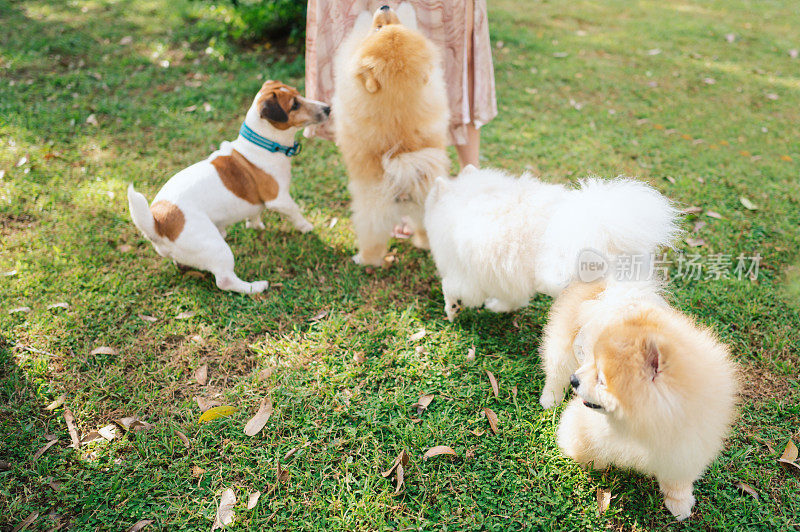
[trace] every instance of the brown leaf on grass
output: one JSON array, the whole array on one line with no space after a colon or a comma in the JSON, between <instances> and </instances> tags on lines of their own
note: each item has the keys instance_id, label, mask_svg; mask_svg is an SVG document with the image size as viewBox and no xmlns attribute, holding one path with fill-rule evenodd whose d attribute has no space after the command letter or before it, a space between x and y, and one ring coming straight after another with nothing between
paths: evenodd
<instances>
[{"instance_id":1,"label":"brown leaf on grass","mask_svg":"<svg viewBox=\"0 0 800 532\"><path fill-rule=\"evenodd\" d=\"M91 431L83 436L80 441L81 445L85 445L92 442L99 440L104 440L101 434L97 431Z\"/></svg>"},{"instance_id":2,"label":"brown leaf on grass","mask_svg":"<svg viewBox=\"0 0 800 532\"><path fill-rule=\"evenodd\" d=\"M706 226L707 224L705 221L699 220L694 224L693 229L693 233L697 233L698 232Z\"/></svg>"},{"instance_id":3,"label":"brown leaf on grass","mask_svg":"<svg viewBox=\"0 0 800 532\"><path fill-rule=\"evenodd\" d=\"M737 489L743 492L748 494L758 501L759 500L759 496L756 490L750 485L740 481L738 481L734 484Z\"/></svg>"},{"instance_id":4,"label":"brown leaf on grass","mask_svg":"<svg viewBox=\"0 0 800 532\"><path fill-rule=\"evenodd\" d=\"M795 462L798 457L798 449L791 439L789 440L782 455L778 460L778 463L785 469L795 474L800 474L800 466Z\"/></svg>"},{"instance_id":5,"label":"brown leaf on grass","mask_svg":"<svg viewBox=\"0 0 800 532\"><path fill-rule=\"evenodd\" d=\"M457 454L451 447L443 445L435 446L429 449L424 453L423 458L425 460L443 454L457 456Z\"/></svg>"},{"instance_id":6,"label":"brown leaf on grass","mask_svg":"<svg viewBox=\"0 0 800 532\"><path fill-rule=\"evenodd\" d=\"M49 305L45 308L52 310L53 309L59 308L68 309L69 307L68 303L64 302L58 302Z\"/></svg>"},{"instance_id":7,"label":"brown leaf on grass","mask_svg":"<svg viewBox=\"0 0 800 532\"><path fill-rule=\"evenodd\" d=\"M281 483L285 482L289 479L290 473L282 468L280 464L280 462L277 463L276 472L276 476L279 483Z\"/></svg>"},{"instance_id":8,"label":"brown leaf on grass","mask_svg":"<svg viewBox=\"0 0 800 532\"><path fill-rule=\"evenodd\" d=\"M184 311L175 316L175 319L181 320L182 319L187 319L192 317L196 315L197 314L193 311Z\"/></svg>"},{"instance_id":9,"label":"brown leaf on grass","mask_svg":"<svg viewBox=\"0 0 800 532\"><path fill-rule=\"evenodd\" d=\"M404 467L402 464L398 464L395 472L396 474L395 479L396 477L396 488L394 494L397 495L399 494L404 482Z\"/></svg>"},{"instance_id":10,"label":"brown leaf on grass","mask_svg":"<svg viewBox=\"0 0 800 532\"><path fill-rule=\"evenodd\" d=\"M201 397L197 396L194 398L202 414L210 409L222 404L218 401Z\"/></svg>"},{"instance_id":11,"label":"brown leaf on grass","mask_svg":"<svg viewBox=\"0 0 800 532\"><path fill-rule=\"evenodd\" d=\"M316 323L320 321L328 315L328 311L326 310L322 310L310 318L309 317L309 322L314 323Z\"/></svg>"},{"instance_id":12,"label":"brown leaf on grass","mask_svg":"<svg viewBox=\"0 0 800 532\"><path fill-rule=\"evenodd\" d=\"M492 431L496 436L498 433L498 419L496 414L492 410L488 408L484 408L485 415L490 425Z\"/></svg>"},{"instance_id":13,"label":"brown leaf on grass","mask_svg":"<svg viewBox=\"0 0 800 532\"><path fill-rule=\"evenodd\" d=\"M113 440L116 436L117 427L113 423L105 426L98 429L98 433L104 438L109 441Z\"/></svg>"},{"instance_id":14,"label":"brown leaf on grass","mask_svg":"<svg viewBox=\"0 0 800 532\"><path fill-rule=\"evenodd\" d=\"M154 426L151 424L140 420L135 416L127 416L114 421L127 432L137 432L152 429Z\"/></svg>"},{"instance_id":15,"label":"brown leaf on grass","mask_svg":"<svg viewBox=\"0 0 800 532\"><path fill-rule=\"evenodd\" d=\"M249 420L244 429L245 434L248 436L254 436L260 432L266 424L273 412L273 406L271 397L266 397L261 400L258 410L254 416Z\"/></svg>"},{"instance_id":16,"label":"brown leaf on grass","mask_svg":"<svg viewBox=\"0 0 800 532\"><path fill-rule=\"evenodd\" d=\"M124 253L126 253L132 250L132 246L131 246L127 244L121 244L116 248L119 252Z\"/></svg>"},{"instance_id":17,"label":"brown leaf on grass","mask_svg":"<svg viewBox=\"0 0 800 532\"><path fill-rule=\"evenodd\" d=\"M424 394L419 397L418 402L411 406L416 408L418 416L422 415L434 398L434 394Z\"/></svg>"},{"instance_id":18,"label":"brown leaf on grass","mask_svg":"<svg viewBox=\"0 0 800 532\"><path fill-rule=\"evenodd\" d=\"M722 217L718 212L714 211L706 211L706 216L717 219L721 219Z\"/></svg>"},{"instance_id":19,"label":"brown leaf on grass","mask_svg":"<svg viewBox=\"0 0 800 532\"><path fill-rule=\"evenodd\" d=\"M208 381L208 364L203 364L195 371L193 377L196 382L202 386L206 385Z\"/></svg>"},{"instance_id":20,"label":"brown leaf on grass","mask_svg":"<svg viewBox=\"0 0 800 532\"><path fill-rule=\"evenodd\" d=\"M704 239L700 238L696 239L692 238L686 238L685 241L690 247L701 247L706 245L706 243Z\"/></svg>"},{"instance_id":21,"label":"brown leaf on grass","mask_svg":"<svg viewBox=\"0 0 800 532\"><path fill-rule=\"evenodd\" d=\"M275 368L273 367L269 367L259 371L258 376L259 380L268 380L271 376L273 373Z\"/></svg>"},{"instance_id":22,"label":"brown leaf on grass","mask_svg":"<svg viewBox=\"0 0 800 532\"><path fill-rule=\"evenodd\" d=\"M75 420L73 415L71 411L68 406L65 406L63 414L66 425L72 442L71 447L78 449L80 446L80 438L79 433L75 424Z\"/></svg>"},{"instance_id":23,"label":"brown leaf on grass","mask_svg":"<svg viewBox=\"0 0 800 532\"><path fill-rule=\"evenodd\" d=\"M107 355L117 355L118 352L115 348L107 346L101 346L94 349L89 354L93 356L100 354Z\"/></svg>"},{"instance_id":24,"label":"brown leaf on grass","mask_svg":"<svg viewBox=\"0 0 800 532\"><path fill-rule=\"evenodd\" d=\"M494 375L491 371L487 370L484 371L489 379L495 398L499 397L499 388L498 383Z\"/></svg>"},{"instance_id":25,"label":"brown leaf on grass","mask_svg":"<svg viewBox=\"0 0 800 532\"><path fill-rule=\"evenodd\" d=\"M62 394L58 397L46 407L45 408L46 410L51 411L57 408L62 405L65 401L67 396L65 395L67 394Z\"/></svg>"},{"instance_id":26,"label":"brown leaf on grass","mask_svg":"<svg viewBox=\"0 0 800 532\"><path fill-rule=\"evenodd\" d=\"M54 445L58 443L59 439L55 439L50 441L37 451L33 455L31 460L35 462L38 458L42 456L46 451Z\"/></svg>"},{"instance_id":27,"label":"brown leaf on grass","mask_svg":"<svg viewBox=\"0 0 800 532\"><path fill-rule=\"evenodd\" d=\"M200 466L193 465L191 471L193 477L198 478L204 474L205 470L204 469L199 467Z\"/></svg>"},{"instance_id":28,"label":"brown leaf on grass","mask_svg":"<svg viewBox=\"0 0 800 532\"><path fill-rule=\"evenodd\" d=\"M596 496L598 509L599 514L603 514L608 508L610 504L611 500L611 492L602 488L598 487L596 492Z\"/></svg>"},{"instance_id":29,"label":"brown leaf on grass","mask_svg":"<svg viewBox=\"0 0 800 532\"><path fill-rule=\"evenodd\" d=\"M127 532L138 532L149 525L154 521L151 519L144 519L137 522L127 529Z\"/></svg>"},{"instance_id":30,"label":"brown leaf on grass","mask_svg":"<svg viewBox=\"0 0 800 532\"><path fill-rule=\"evenodd\" d=\"M191 445L189 440L187 436L182 432L178 430L174 430L174 432L178 437L184 445L186 449L190 449Z\"/></svg>"},{"instance_id":31,"label":"brown leaf on grass","mask_svg":"<svg viewBox=\"0 0 800 532\"><path fill-rule=\"evenodd\" d=\"M365 356L364 356L363 352L355 352L353 356L353 360L356 364L360 365L364 363L366 360Z\"/></svg>"},{"instance_id":32,"label":"brown leaf on grass","mask_svg":"<svg viewBox=\"0 0 800 532\"><path fill-rule=\"evenodd\" d=\"M0 460L0 471L6 471L11 469L11 466L9 462L5 460Z\"/></svg>"},{"instance_id":33,"label":"brown leaf on grass","mask_svg":"<svg viewBox=\"0 0 800 532\"><path fill-rule=\"evenodd\" d=\"M8 312L9 314L22 313L27 313L31 311L31 308L26 306L22 306L24 307L20 307L9 309Z\"/></svg>"},{"instance_id":34,"label":"brown leaf on grass","mask_svg":"<svg viewBox=\"0 0 800 532\"><path fill-rule=\"evenodd\" d=\"M143 314L138 314L138 317L142 320L149 323L153 323L158 321L158 318L149 315Z\"/></svg>"},{"instance_id":35,"label":"brown leaf on grass","mask_svg":"<svg viewBox=\"0 0 800 532\"><path fill-rule=\"evenodd\" d=\"M469 348L467 353L465 357L466 361L471 362L475 360L475 347L473 346Z\"/></svg>"},{"instance_id":36,"label":"brown leaf on grass","mask_svg":"<svg viewBox=\"0 0 800 532\"><path fill-rule=\"evenodd\" d=\"M666 178L670 183L675 184L676 184L676 181L674 177L670 176L666 176Z\"/></svg>"},{"instance_id":37,"label":"brown leaf on grass","mask_svg":"<svg viewBox=\"0 0 800 532\"><path fill-rule=\"evenodd\" d=\"M685 214L698 214L702 212L703 212L703 208L698 206L692 206L682 210L681 212Z\"/></svg>"},{"instance_id":38,"label":"brown leaf on grass","mask_svg":"<svg viewBox=\"0 0 800 532\"><path fill-rule=\"evenodd\" d=\"M739 198L741 204L747 209L753 211L758 210L758 206L757 206L751 201L747 198L743 196Z\"/></svg>"},{"instance_id":39,"label":"brown leaf on grass","mask_svg":"<svg viewBox=\"0 0 800 532\"><path fill-rule=\"evenodd\" d=\"M427 333L427 331L423 328L419 330L415 333L411 334L408 339L411 341L418 341L425 337Z\"/></svg>"},{"instance_id":40,"label":"brown leaf on grass","mask_svg":"<svg viewBox=\"0 0 800 532\"><path fill-rule=\"evenodd\" d=\"M229 488L222 493L212 528L212 532L219 528L221 529L233 522L234 518L234 513L233 509L236 502L235 492Z\"/></svg>"},{"instance_id":41,"label":"brown leaf on grass","mask_svg":"<svg viewBox=\"0 0 800 532\"><path fill-rule=\"evenodd\" d=\"M479 437L485 434L485 430L481 430L476 428L471 431L470 432L477 437Z\"/></svg>"},{"instance_id":42,"label":"brown leaf on grass","mask_svg":"<svg viewBox=\"0 0 800 532\"><path fill-rule=\"evenodd\" d=\"M512 392L513 400L516 401L518 392L517 386L515 384L512 388Z\"/></svg>"},{"instance_id":43,"label":"brown leaf on grass","mask_svg":"<svg viewBox=\"0 0 800 532\"><path fill-rule=\"evenodd\" d=\"M404 449L397 455L391 467L385 471L380 473L384 478L388 478L396 469L398 465L402 465L405 467L408 463L410 458L408 454Z\"/></svg>"},{"instance_id":44,"label":"brown leaf on grass","mask_svg":"<svg viewBox=\"0 0 800 532\"><path fill-rule=\"evenodd\" d=\"M15 527L12 530L12 532L20 532L28 528L33 522L37 520L39 516L39 512L33 512Z\"/></svg>"},{"instance_id":45,"label":"brown leaf on grass","mask_svg":"<svg viewBox=\"0 0 800 532\"><path fill-rule=\"evenodd\" d=\"M247 510L248 509L249 510L253 509L256 505L261 495L261 491L256 491L248 494Z\"/></svg>"}]
</instances>

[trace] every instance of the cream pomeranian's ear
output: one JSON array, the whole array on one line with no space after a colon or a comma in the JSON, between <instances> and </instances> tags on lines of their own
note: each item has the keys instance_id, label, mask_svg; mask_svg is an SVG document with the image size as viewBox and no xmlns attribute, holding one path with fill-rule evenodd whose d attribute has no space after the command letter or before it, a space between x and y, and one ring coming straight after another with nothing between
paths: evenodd
<instances>
[{"instance_id":1,"label":"cream pomeranian's ear","mask_svg":"<svg viewBox=\"0 0 800 532\"><path fill-rule=\"evenodd\" d=\"M645 370L652 378L654 380L656 379L663 369L663 351L657 339L652 336L650 336L644 340L643 350L644 354Z\"/></svg>"},{"instance_id":2,"label":"cream pomeranian's ear","mask_svg":"<svg viewBox=\"0 0 800 532\"><path fill-rule=\"evenodd\" d=\"M396 12L401 24L411 29L418 30L418 26L416 14L413 5L408 2L403 2L397 8Z\"/></svg>"},{"instance_id":3,"label":"cream pomeranian's ear","mask_svg":"<svg viewBox=\"0 0 800 532\"><path fill-rule=\"evenodd\" d=\"M356 75L363 84L366 90L370 93L376 93L381 87L375 75L375 62L374 58L366 57L359 62L359 68L356 73Z\"/></svg>"}]
</instances>

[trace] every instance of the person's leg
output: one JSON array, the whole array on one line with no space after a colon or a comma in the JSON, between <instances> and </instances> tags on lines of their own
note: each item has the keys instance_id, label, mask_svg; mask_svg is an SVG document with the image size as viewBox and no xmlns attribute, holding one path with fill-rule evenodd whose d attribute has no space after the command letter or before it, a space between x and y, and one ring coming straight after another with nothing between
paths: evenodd
<instances>
[{"instance_id":1,"label":"person's leg","mask_svg":"<svg viewBox=\"0 0 800 532\"><path fill-rule=\"evenodd\" d=\"M467 139L467 143L455 145L461 169L470 164L479 168L480 130L476 128L473 121L466 125ZM474 108L474 64L473 39L470 37L467 41L467 45L466 50L468 70L467 74L469 106L470 114ZM467 26L466 30L468 35L472 36L474 28L474 7L472 2L466 2L467 12L465 19Z\"/></svg>"}]
</instances>

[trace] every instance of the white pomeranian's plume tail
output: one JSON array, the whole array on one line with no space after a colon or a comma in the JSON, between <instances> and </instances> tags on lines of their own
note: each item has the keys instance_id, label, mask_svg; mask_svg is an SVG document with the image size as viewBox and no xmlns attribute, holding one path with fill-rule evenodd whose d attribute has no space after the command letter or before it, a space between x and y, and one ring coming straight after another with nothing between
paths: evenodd
<instances>
[{"instance_id":1,"label":"white pomeranian's plume tail","mask_svg":"<svg viewBox=\"0 0 800 532\"><path fill-rule=\"evenodd\" d=\"M137 228L151 241L158 239L155 229L155 222L147 200L144 195L135 191L133 185L130 184L127 191L128 200L130 213L133 221Z\"/></svg>"},{"instance_id":2,"label":"white pomeranian's plume tail","mask_svg":"<svg viewBox=\"0 0 800 532\"><path fill-rule=\"evenodd\" d=\"M544 235L544 252L541 258L542 270L548 278L542 280L558 286L553 288L556 293L580 272L579 258L589 250L596 258L598 254L611 262L616 262L617 270L624 263L634 269L628 279L643 279L649 274L654 255L661 247L671 247L680 230L677 223L679 213L668 199L646 183L626 178L607 180L590 178L581 181L579 189L569 191L563 202L556 207Z\"/></svg>"},{"instance_id":3,"label":"white pomeranian's plume tail","mask_svg":"<svg viewBox=\"0 0 800 532\"><path fill-rule=\"evenodd\" d=\"M445 150L434 148L425 148L415 151L396 154L392 151L385 153L382 158L382 163L385 173L384 188L388 196L403 200L411 200L418 203L424 202L431 183L436 177L445 176L449 173L449 159Z\"/></svg>"}]
</instances>

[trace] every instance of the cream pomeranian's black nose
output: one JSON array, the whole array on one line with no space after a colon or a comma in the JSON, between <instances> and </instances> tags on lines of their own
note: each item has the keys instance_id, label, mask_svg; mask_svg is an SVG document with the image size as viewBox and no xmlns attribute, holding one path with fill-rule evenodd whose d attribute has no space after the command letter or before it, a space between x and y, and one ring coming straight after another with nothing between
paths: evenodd
<instances>
[{"instance_id":1,"label":"cream pomeranian's black nose","mask_svg":"<svg viewBox=\"0 0 800 532\"><path fill-rule=\"evenodd\" d=\"M388 11L390 10L390 6L386 5L384 5L380 7L381 12L382 11Z\"/></svg>"},{"instance_id":2,"label":"cream pomeranian's black nose","mask_svg":"<svg viewBox=\"0 0 800 532\"><path fill-rule=\"evenodd\" d=\"M570 375L570 384L573 389L577 389L580 385L580 381L579 380L575 374Z\"/></svg>"}]
</instances>

